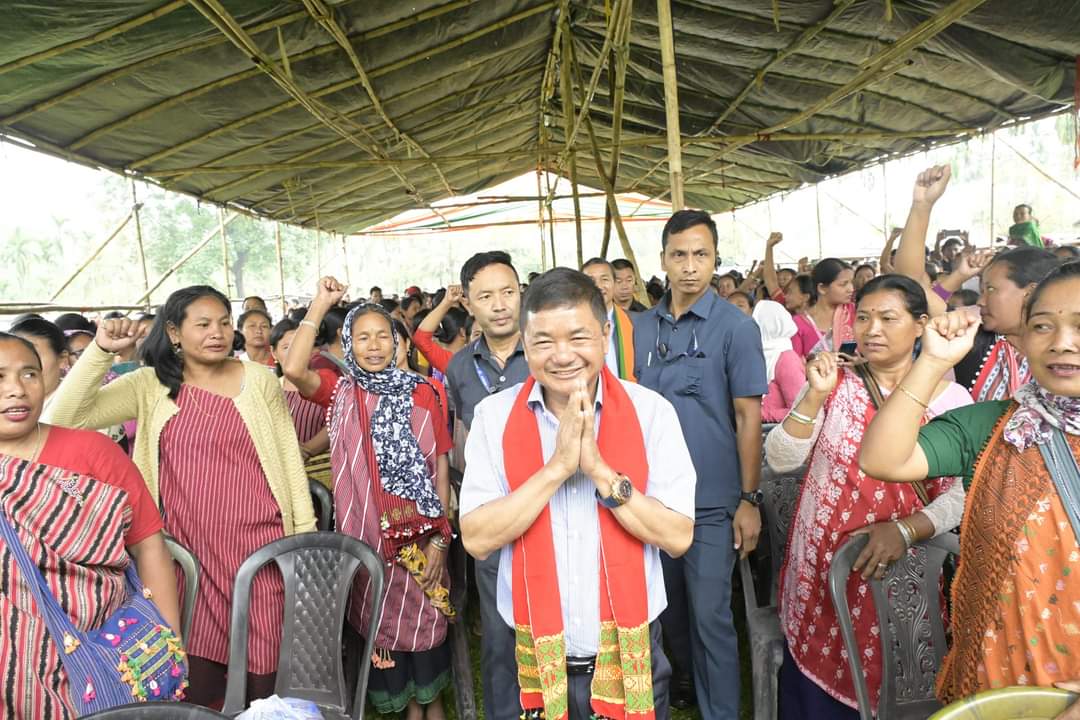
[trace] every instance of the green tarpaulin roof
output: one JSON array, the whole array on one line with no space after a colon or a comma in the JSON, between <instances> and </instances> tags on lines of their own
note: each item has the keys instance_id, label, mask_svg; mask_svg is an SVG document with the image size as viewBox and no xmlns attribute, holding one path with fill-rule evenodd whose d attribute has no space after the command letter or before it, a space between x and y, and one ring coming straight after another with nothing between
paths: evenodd
<instances>
[{"instance_id":1,"label":"green tarpaulin roof","mask_svg":"<svg viewBox=\"0 0 1080 720\"><path fill-rule=\"evenodd\" d=\"M0 4L0 132L62 157L152 178L167 187L288 222L348 232L445 197L478 190L543 165L566 174L563 94L560 87L562 6L567 6L578 103L593 86L589 116L605 169L610 167L614 84L606 69L619 49L627 48L617 190L659 195L667 190L664 100L656 3L635 0L627 34L617 20L627 0L352 1L146 0L51 2L24 0ZM1080 42L1080 3L1075 0L837 0L673 0L686 203L716 212L933 142L1066 108L1073 102ZM585 123L575 135L579 181L601 188ZM597 62L605 63L594 86L590 81ZM600 58L610 28L612 52Z\"/></svg>"}]
</instances>

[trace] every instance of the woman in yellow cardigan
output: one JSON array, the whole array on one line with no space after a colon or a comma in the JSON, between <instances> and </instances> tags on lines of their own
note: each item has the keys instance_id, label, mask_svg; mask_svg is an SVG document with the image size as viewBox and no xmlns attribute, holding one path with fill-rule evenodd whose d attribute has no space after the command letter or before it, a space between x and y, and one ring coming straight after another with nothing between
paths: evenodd
<instances>
[{"instance_id":1,"label":"woman in yellow cardigan","mask_svg":"<svg viewBox=\"0 0 1080 720\"><path fill-rule=\"evenodd\" d=\"M113 363L113 355L134 345L138 328L131 320L105 320L51 403L49 422L65 426L101 428L134 419L138 422L134 459L165 519L165 530L194 552L203 568L187 650L191 659L189 701L216 707L224 697L233 580L242 561L262 545L287 535L315 530L315 519L303 463L297 444L280 440L294 437L292 422L277 378L259 365L231 358L234 330L229 302L219 291L206 286L192 286L171 294L142 347L146 366L102 387L100 380ZM248 698L272 695L279 649L284 592L280 573L270 568L257 575L252 591L249 654Z\"/></svg>"}]
</instances>

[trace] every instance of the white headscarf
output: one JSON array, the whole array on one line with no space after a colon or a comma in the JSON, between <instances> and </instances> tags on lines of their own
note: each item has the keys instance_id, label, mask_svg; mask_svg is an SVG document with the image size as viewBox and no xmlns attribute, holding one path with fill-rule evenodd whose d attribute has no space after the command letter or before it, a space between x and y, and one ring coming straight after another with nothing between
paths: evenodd
<instances>
[{"instance_id":1,"label":"white headscarf","mask_svg":"<svg viewBox=\"0 0 1080 720\"><path fill-rule=\"evenodd\" d=\"M752 317L758 324L762 338L762 344L766 366L768 383L774 379L776 365L782 353L793 349L791 338L797 334L798 330L790 314L783 305L773 301L765 300L757 303L754 308Z\"/></svg>"}]
</instances>

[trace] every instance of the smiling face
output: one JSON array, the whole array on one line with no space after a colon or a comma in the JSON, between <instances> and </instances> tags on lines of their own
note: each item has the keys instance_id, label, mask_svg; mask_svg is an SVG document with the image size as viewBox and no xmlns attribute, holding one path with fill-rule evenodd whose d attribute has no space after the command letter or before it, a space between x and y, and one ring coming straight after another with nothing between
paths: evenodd
<instances>
[{"instance_id":1,"label":"smiling face","mask_svg":"<svg viewBox=\"0 0 1080 720\"><path fill-rule=\"evenodd\" d=\"M1019 286L1009 278L1009 265L1006 261L993 262L983 273L982 290L978 303L981 313L983 326L986 330L1002 334L1011 335L1018 333L1022 327L1022 309L1028 295L1034 287L1024 288Z\"/></svg>"},{"instance_id":2,"label":"smiling face","mask_svg":"<svg viewBox=\"0 0 1080 720\"><path fill-rule=\"evenodd\" d=\"M210 296L203 296L192 302L186 309L184 317L179 328L171 324L166 327L170 340L174 345L179 344L182 351L185 365L192 363L211 365L219 363L231 356L235 333L230 312L217 298Z\"/></svg>"},{"instance_id":3,"label":"smiling face","mask_svg":"<svg viewBox=\"0 0 1080 720\"><path fill-rule=\"evenodd\" d=\"M703 295L709 286L716 265L716 249L714 239L710 230L705 224L693 226L679 233L673 233L668 236L667 244L661 255L661 264L670 281L672 293L686 299L695 299Z\"/></svg>"},{"instance_id":4,"label":"smiling face","mask_svg":"<svg viewBox=\"0 0 1080 720\"><path fill-rule=\"evenodd\" d=\"M469 283L465 306L475 318L475 322L488 337L496 340L510 338L518 332L518 321L521 295L518 280L512 268L498 263L489 265L478 271Z\"/></svg>"},{"instance_id":5,"label":"smiling face","mask_svg":"<svg viewBox=\"0 0 1080 720\"><path fill-rule=\"evenodd\" d=\"M1074 277L1057 281L1045 288L1039 296L1024 326L1021 344L1034 378L1042 388L1053 394L1071 397L1080 397L1080 304L1077 300L1080 295L1080 278Z\"/></svg>"},{"instance_id":6,"label":"smiling face","mask_svg":"<svg viewBox=\"0 0 1080 720\"><path fill-rule=\"evenodd\" d=\"M528 315L523 333L525 353L531 374L543 387L549 396L548 405L560 405L566 401L582 379L590 389L604 366L608 345L609 323L601 323L585 301L573 306L544 309Z\"/></svg>"},{"instance_id":7,"label":"smiling face","mask_svg":"<svg viewBox=\"0 0 1080 720\"><path fill-rule=\"evenodd\" d=\"M46 392L42 369L36 357L26 346L15 340L0 340L0 442L17 443L35 430L41 413Z\"/></svg>"},{"instance_id":8,"label":"smiling face","mask_svg":"<svg viewBox=\"0 0 1080 720\"><path fill-rule=\"evenodd\" d=\"M908 311L903 294L895 290L883 289L863 296L856 310L854 332L859 352L871 365L885 368L893 367L911 358L916 339L921 337L927 320L925 316L916 318Z\"/></svg>"},{"instance_id":9,"label":"smiling face","mask_svg":"<svg viewBox=\"0 0 1080 720\"><path fill-rule=\"evenodd\" d=\"M352 328L352 353L358 365L368 372L379 372L395 361L393 336L390 321L380 313L372 311L355 317Z\"/></svg>"},{"instance_id":10,"label":"smiling face","mask_svg":"<svg viewBox=\"0 0 1080 720\"><path fill-rule=\"evenodd\" d=\"M583 272L590 277L600 290L604 300L605 306L610 310L613 304L614 298L615 277L610 266L603 263L594 263L584 268Z\"/></svg>"}]
</instances>

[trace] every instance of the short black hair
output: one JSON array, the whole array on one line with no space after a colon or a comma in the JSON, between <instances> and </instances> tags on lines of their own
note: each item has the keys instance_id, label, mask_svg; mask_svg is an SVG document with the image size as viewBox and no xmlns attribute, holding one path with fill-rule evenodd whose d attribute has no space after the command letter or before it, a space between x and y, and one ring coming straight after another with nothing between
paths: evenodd
<instances>
[{"instance_id":1,"label":"short black hair","mask_svg":"<svg viewBox=\"0 0 1080 720\"><path fill-rule=\"evenodd\" d=\"M555 268L544 273L531 284L522 301L520 317L520 326L523 332L531 314L547 309L575 307L580 304L587 303L594 316L602 327L608 320L607 309L600 291L592 279L582 272L566 268Z\"/></svg>"},{"instance_id":2,"label":"short black hair","mask_svg":"<svg viewBox=\"0 0 1080 720\"><path fill-rule=\"evenodd\" d=\"M382 293L382 289L378 286L374 286L370 288L369 294L374 294L377 290L380 294Z\"/></svg>"},{"instance_id":3,"label":"short black hair","mask_svg":"<svg viewBox=\"0 0 1080 720\"><path fill-rule=\"evenodd\" d=\"M243 299L242 304L246 303L250 300L257 300L264 308L267 307L264 299L260 296L252 295L253 296L248 296Z\"/></svg>"},{"instance_id":4,"label":"short black hair","mask_svg":"<svg viewBox=\"0 0 1080 720\"><path fill-rule=\"evenodd\" d=\"M244 325L250 318L257 316L261 316L266 319L268 325L273 326L273 321L269 314L266 311L258 309L252 309L242 313L238 318L236 330L242 333Z\"/></svg>"},{"instance_id":5,"label":"short black hair","mask_svg":"<svg viewBox=\"0 0 1080 720\"><path fill-rule=\"evenodd\" d=\"M1033 209L1031 205L1026 203L1021 203L1014 207L1014 212L1019 209L1024 208L1028 211L1029 215L1033 213Z\"/></svg>"},{"instance_id":6,"label":"short black hair","mask_svg":"<svg viewBox=\"0 0 1080 720\"><path fill-rule=\"evenodd\" d=\"M497 250L482 252L475 254L466 261L460 270L460 282L463 292L467 297L470 283L481 270L489 266L498 264L508 266L514 273L515 279L519 280L518 274L512 262L511 256L505 251Z\"/></svg>"},{"instance_id":7,"label":"short black hair","mask_svg":"<svg viewBox=\"0 0 1080 720\"><path fill-rule=\"evenodd\" d=\"M929 315L928 303L925 291L921 285L907 276L896 274L886 274L870 280L858 293L856 297L856 306L860 303L863 298L871 294L884 291L897 293L903 297L905 308L915 319Z\"/></svg>"},{"instance_id":8,"label":"short black hair","mask_svg":"<svg viewBox=\"0 0 1080 720\"><path fill-rule=\"evenodd\" d=\"M422 299L420 295L407 295L400 303L400 309L404 312L408 311L414 304L422 304Z\"/></svg>"},{"instance_id":9,"label":"short black hair","mask_svg":"<svg viewBox=\"0 0 1080 720\"><path fill-rule=\"evenodd\" d=\"M619 259L612 260L611 263L613 270L623 270L627 269L634 270L635 268L633 264L628 260L624 258L617 258Z\"/></svg>"},{"instance_id":10,"label":"short black hair","mask_svg":"<svg viewBox=\"0 0 1080 720\"><path fill-rule=\"evenodd\" d=\"M614 268L612 263L600 257L593 257L585 262L582 266L582 270L583 270L594 265L603 265L608 267L614 275Z\"/></svg>"},{"instance_id":11,"label":"short black hair","mask_svg":"<svg viewBox=\"0 0 1080 720\"><path fill-rule=\"evenodd\" d=\"M700 210L693 210L685 209L674 213L665 224L662 233L662 249L666 249L670 235L679 233L699 225L704 225L709 229L713 239L714 249L718 247L718 231L715 223L708 213Z\"/></svg>"},{"instance_id":12,"label":"short black hair","mask_svg":"<svg viewBox=\"0 0 1080 720\"><path fill-rule=\"evenodd\" d=\"M76 313L64 313L57 317L54 323L61 331L82 330L92 333L96 333L97 326L91 321L83 315Z\"/></svg>"}]
</instances>

